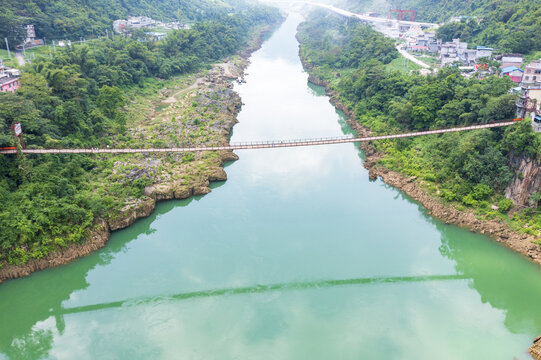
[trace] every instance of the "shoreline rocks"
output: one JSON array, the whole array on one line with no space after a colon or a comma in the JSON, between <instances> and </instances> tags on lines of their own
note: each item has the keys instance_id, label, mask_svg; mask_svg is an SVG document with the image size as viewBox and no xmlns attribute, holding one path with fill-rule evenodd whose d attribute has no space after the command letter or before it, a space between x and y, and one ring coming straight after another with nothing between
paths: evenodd
<instances>
[{"instance_id":1,"label":"shoreline rocks","mask_svg":"<svg viewBox=\"0 0 541 360\"><path fill-rule=\"evenodd\" d=\"M541 360L541 335L540 335L533 341L533 345L529 348L529 352L532 357L536 360Z\"/></svg>"}]
</instances>

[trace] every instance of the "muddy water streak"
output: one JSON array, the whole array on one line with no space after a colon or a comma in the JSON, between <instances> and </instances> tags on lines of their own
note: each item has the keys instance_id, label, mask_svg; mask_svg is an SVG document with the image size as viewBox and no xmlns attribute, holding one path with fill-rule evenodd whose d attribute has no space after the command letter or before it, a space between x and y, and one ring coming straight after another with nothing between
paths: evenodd
<instances>
[{"instance_id":1,"label":"muddy water streak","mask_svg":"<svg viewBox=\"0 0 541 360\"><path fill-rule=\"evenodd\" d=\"M349 144L332 146L239 152L240 160L227 167L229 179L204 198L161 203L152 216L114 234L106 248L74 263L0 285L0 358L95 359L375 359L527 359L526 348L541 331L541 271L533 263L484 237L440 222L428 216L420 206L380 181L369 182L357 147ZM337 136L350 131L320 89L309 85L298 58L298 45L294 37L299 18L293 14L253 57L246 83L236 87L245 102L232 141Z\"/></svg>"}]
</instances>

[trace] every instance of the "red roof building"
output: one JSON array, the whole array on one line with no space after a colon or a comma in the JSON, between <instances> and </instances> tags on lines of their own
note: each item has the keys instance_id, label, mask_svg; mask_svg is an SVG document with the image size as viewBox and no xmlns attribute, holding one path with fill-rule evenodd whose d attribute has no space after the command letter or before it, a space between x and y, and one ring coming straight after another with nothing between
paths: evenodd
<instances>
[{"instance_id":1,"label":"red roof building","mask_svg":"<svg viewBox=\"0 0 541 360\"><path fill-rule=\"evenodd\" d=\"M14 93L20 86L20 78L18 77L4 76L5 77L0 77L0 92L10 92Z\"/></svg>"}]
</instances>

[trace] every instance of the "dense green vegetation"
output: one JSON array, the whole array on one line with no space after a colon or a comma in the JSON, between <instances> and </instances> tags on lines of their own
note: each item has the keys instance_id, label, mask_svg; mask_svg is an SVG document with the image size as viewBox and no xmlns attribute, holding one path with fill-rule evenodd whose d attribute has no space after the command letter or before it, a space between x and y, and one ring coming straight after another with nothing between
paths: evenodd
<instances>
[{"instance_id":1,"label":"dense green vegetation","mask_svg":"<svg viewBox=\"0 0 541 360\"><path fill-rule=\"evenodd\" d=\"M389 8L412 9L417 11L417 19L431 22L442 23L448 21L451 17L464 16L462 22L449 23L439 29L438 34L441 38L447 41L459 37L473 46L477 45L492 46L501 52L517 52L526 54L535 51L541 50L541 0L535 0L430 0L397 0L384 4L377 1L342 1L341 4L357 11L363 11L374 10L386 15Z\"/></svg>"},{"instance_id":2,"label":"dense green vegetation","mask_svg":"<svg viewBox=\"0 0 541 360\"><path fill-rule=\"evenodd\" d=\"M441 69L437 75L424 76L389 70L382 62L391 56L392 48L384 55L375 52L373 57L345 70L328 57L324 56L327 52L312 48L325 43L325 38L339 32L344 38L331 51L339 53L339 47L347 48L358 41L354 31L347 29L361 26L351 22L347 25L337 25L333 15L319 14L313 16L300 27L300 39L312 38L301 45L301 52L310 64L318 64L313 72L327 81L338 94L342 102L355 113L356 120L376 133L388 133L485 123L513 118L515 107L515 96L508 93L513 83L507 78L492 76L482 80L464 78L455 69ZM511 208L511 202L503 197L503 191L514 175L507 162L511 153L541 158L541 145L539 137L534 134L530 124L525 121L519 125L502 130L489 130L379 142L375 146L385 154L378 165L412 176L416 176L427 184L427 188L445 200L474 208L482 215L491 217L500 216ZM537 219L535 230L541 229L541 220ZM499 211L493 210L492 205L499 205ZM383 37L373 32L372 37Z\"/></svg>"},{"instance_id":3,"label":"dense green vegetation","mask_svg":"<svg viewBox=\"0 0 541 360\"><path fill-rule=\"evenodd\" d=\"M393 40L380 36L368 26L357 21L345 22L342 16L335 15L324 17L325 11L320 9L317 13L321 20L302 24L299 29L299 41L306 45L301 48L305 53L303 57L310 60L313 65L320 67L328 67L338 69L355 68L369 59L375 59L385 64L389 63L394 59L398 57L398 53L395 49Z\"/></svg>"},{"instance_id":4,"label":"dense green vegetation","mask_svg":"<svg viewBox=\"0 0 541 360\"><path fill-rule=\"evenodd\" d=\"M21 87L16 94L0 94L0 146L13 146L9 128L15 121L22 124L27 147L104 147L124 138L126 130L126 91L145 87L152 77L166 78L199 70L211 62L239 51L256 28L278 20L280 16L276 10L264 7L256 7L235 15L219 16L212 20L195 24L192 29L175 31L163 42L141 41L120 36L60 50L51 58L40 58L24 68ZM133 181L115 181L105 184L100 174L110 174L110 180L115 178L115 158L105 157L51 155L47 156L0 156L0 268L4 263L17 264L43 257L58 247L82 241L97 219L123 207L127 199L136 199L142 195L143 188L151 183L150 173Z\"/></svg>"},{"instance_id":5,"label":"dense green vegetation","mask_svg":"<svg viewBox=\"0 0 541 360\"><path fill-rule=\"evenodd\" d=\"M12 44L17 44L25 38L26 32L23 26L27 24L34 24L38 38L59 39L79 39L79 37L106 36L106 28L111 34L113 21L117 19L125 19L129 16L148 16L154 19L168 21L179 20L183 22L208 20L233 13L245 12L250 17L254 9L241 0L199 0L195 1L185 0L94 0L90 1L78 0L32 0L28 1L8 0L3 0L0 15L0 39L7 37ZM5 48L3 40L0 47ZM261 15L266 16L263 11Z\"/></svg>"}]
</instances>

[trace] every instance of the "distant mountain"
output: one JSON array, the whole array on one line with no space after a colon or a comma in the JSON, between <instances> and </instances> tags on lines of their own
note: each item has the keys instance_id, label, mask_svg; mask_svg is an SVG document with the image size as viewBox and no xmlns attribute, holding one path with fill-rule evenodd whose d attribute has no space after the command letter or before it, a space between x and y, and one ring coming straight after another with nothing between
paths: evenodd
<instances>
[{"instance_id":1,"label":"distant mountain","mask_svg":"<svg viewBox=\"0 0 541 360\"><path fill-rule=\"evenodd\" d=\"M158 20L203 20L231 12L233 8L238 9L248 5L241 0L25 0L2 0L0 12L0 41L6 36L12 42L17 43L24 40L26 33L23 25L34 24L37 38L57 39L62 38L76 39L93 35L105 35L107 29L112 29L112 22L117 19L127 18L128 15L137 16L145 15ZM0 46L5 46L1 41Z\"/></svg>"}]
</instances>

